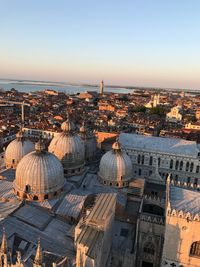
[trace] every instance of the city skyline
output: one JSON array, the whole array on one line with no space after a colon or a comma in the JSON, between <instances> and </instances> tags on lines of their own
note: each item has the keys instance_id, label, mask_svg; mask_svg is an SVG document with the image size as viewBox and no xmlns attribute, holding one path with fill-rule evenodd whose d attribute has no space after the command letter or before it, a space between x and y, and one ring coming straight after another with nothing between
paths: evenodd
<instances>
[{"instance_id":1,"label":"city skyline","mask_svg":"<svg viewBox=\"0 0 200 267\"><path fill-rule=\"evenodd\" d=\"M59 4L53 1L35 1L27 2L23 0L18 2L8 1L0 1L0 5L2 12L0 20L1 26L1 43L0 56L1 60L0 77L33 80L44 80L97 84L103 78L106 84L117 84L121 85L189 88L200 88L199 68L200 55L199 51L200 38L197 34L200 25L200 21L198 12L200 5L199 1L168 1L164 3L160 1L113 1L106 2L78 1L74 3L59 0Z\"/></svg>"}]
</instances>

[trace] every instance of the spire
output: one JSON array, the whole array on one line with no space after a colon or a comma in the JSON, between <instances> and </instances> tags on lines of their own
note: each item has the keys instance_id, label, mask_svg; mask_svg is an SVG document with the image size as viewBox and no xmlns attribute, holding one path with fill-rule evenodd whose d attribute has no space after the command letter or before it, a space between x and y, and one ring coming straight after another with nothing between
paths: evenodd
<instances>
[{"instance_id":1,"label":"spire","mask_svg":"<svg viewBox=\"0 0 200 267\"><path fill-rule=\"evenodd\" d=\"M171 174L168 174L168 176L166 180L166 215L171 208L170 201L170 186L171 178Z\"/></svg>"},{"instance_id":2,"label":"spire","mask_svg":"<svg viewBox=\"0 0 200 267\"><path fill-rule=\"evenodd\" d=\"M6 254L7 252L7 239L5 231L5 228L3 228L3 233L1 247L1 252L2 254Z\"/></svg>"},{"instance_id":3,"label":"spire","mask_svg":"<svg viewBox=\"0 0 200 267\"><path fill-rule=\"evenodd\" d=\"M39 237L38 244L35 257L34 262L34 266L37 267L35 266L39 267L42 266L42 250L40 240L40 239Z\"/></svg>"}]
</instances>

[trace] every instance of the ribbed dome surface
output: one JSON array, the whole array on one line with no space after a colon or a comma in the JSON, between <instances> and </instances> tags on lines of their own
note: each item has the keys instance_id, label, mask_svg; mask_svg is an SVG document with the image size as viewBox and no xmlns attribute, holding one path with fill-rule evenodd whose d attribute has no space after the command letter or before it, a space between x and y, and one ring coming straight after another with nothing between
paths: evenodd
<instances>
[{"instance_id":1,"label":"ribbed dome surface","mask_svg":"<svg viewBox=\"0 0 200 267\"><path fill-rule=\"evenodd\" d=\"M133 176L133 169L131 160L129 156L124 152L122 152L120 148L115 144L115 145L112 150L108 152L104 155L103 156L100 162L99 170L98 175L100 179L104 181L113 183L113 185L122 186L123 186L123 182L126 182L130 180ZM117 150L113 150L116 148L117 146Z\"/></svg>"},{"instance_id":2,"label":"ribbed dome surface","mask_svg":"<svg viewBox=\"0 0 200 267\"><path fill-rule=\"evenodd\" d=\"M50 144L48 148L49 152L54 153L63 164L64 169L66 174L70 175L71 174L78 174L78 173L83 171L83 169L85 162L85 151L84 144L80 137L76 134L67 133L63 132L63 133L58 135L54 137Z\"/></svg>"},{"instance_id":3,"label":"ribbed dome surface","mask_svg":"<svg viewBox=\"0 0 200 267\"><path fill-rule=\"evenodd\" d=\"M43 151L39 152L38 151L34 151L25 156L20 162L17 167L16 172L16 178L14 182L14 187L16 192L22 192L27 193L30 195L34 195L38 196L51 193L51 192L55 192L59 190L63 187L65 181L64 178L63 168L61 163L56 157L56 156L48 152ZM28 187L28 192L26 191Z\"/></svg>"},{"instance_id":4,"label":"ribbed dome surface","mask_svg":"<svg viewBox=\"0 0 200 267\"><path fill-rule=\"evenodd\" d=\"M33 151L34 151L34 145L31 141L23 139L24 138L18 138L14 140L7 146L5 153L5 163L7 168L16 168L17 165L22 158L27 154Z\"/></svg>"}]
</instances>

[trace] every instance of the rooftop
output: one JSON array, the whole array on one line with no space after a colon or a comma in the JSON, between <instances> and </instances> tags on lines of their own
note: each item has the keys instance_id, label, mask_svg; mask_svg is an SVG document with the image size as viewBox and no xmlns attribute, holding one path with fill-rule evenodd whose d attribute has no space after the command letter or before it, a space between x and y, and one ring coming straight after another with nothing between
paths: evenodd
<instances>
[{"instance_id":1,"label":"rooftop","mask_svg":"<svg viewBox=\"0 0 200 267\"><path fill-rule=\"evenodd\" d=\"M121 133L119 137L119 141L124 149L135 149L153 151L170 154L175 155L179 155L183 156L183 155L191 157L197 157L199 152L200 152L198 148L197 143L194 141L189 141L181 139L162 137L147 136L139 135L135 134Z\"/></svg>"}]
</instances>

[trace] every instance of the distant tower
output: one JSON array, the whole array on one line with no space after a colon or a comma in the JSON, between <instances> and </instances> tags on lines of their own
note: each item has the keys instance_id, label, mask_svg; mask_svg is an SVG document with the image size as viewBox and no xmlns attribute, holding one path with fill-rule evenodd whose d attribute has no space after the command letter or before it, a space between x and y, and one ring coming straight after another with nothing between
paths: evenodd
<instances>
[{"instance_id":1,"label":"distant tower","mask_svg":"<svg viewBox=\"0 0 200 267\"><path fill-rule=\"evenodd\" d=\"M103 79L100 84L100 94L103 95L104 88L104 84Z\"/></svg>"},{"instance_id":2,"label":"distant tower","mask_svg":"<svg viewBox=\"0 0 200 267\"><path fill-rule=\"evenodd\" d=\"M159 106L160 100L160 94L155 94L153 97L153 107L157 107L158 104Z\"/></svg>"}]
</instances>

